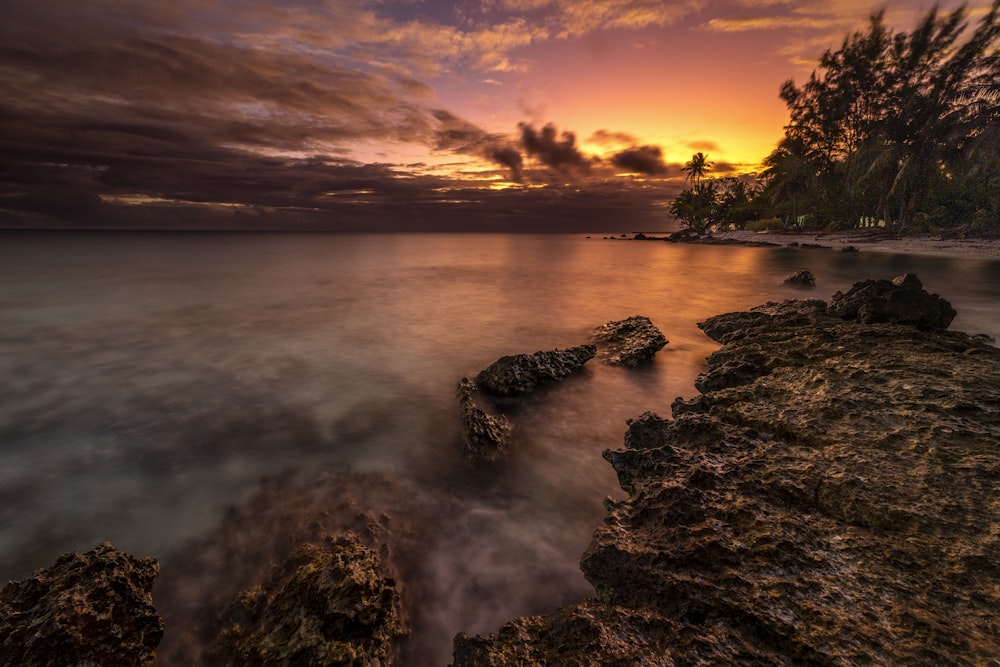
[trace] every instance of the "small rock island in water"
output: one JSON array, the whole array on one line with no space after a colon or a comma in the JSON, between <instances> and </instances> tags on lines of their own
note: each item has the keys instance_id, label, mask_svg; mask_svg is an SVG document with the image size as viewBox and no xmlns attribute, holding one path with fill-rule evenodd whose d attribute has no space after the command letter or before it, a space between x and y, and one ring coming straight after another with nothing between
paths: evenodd
<instances>
[{"instance_id":1,"label":"small rock island in water","mask_svg":"<svg viewBox=\"0 0 1000 667\"><path fill-rule=\"evenodd\" d=\"M629 498L606 502L608 512L580 564L597 595L546 615L515 619L490 636L456 636L453 667L525 665L991 665L1000 657L1000 350L981 337L946 331L955 313L947 301L924 291L915 275L866 281L826 303L815 299L768 303L746 312L718 315L698 325L721 345L695 383L701 395L672 405L672 420L648 412L629 422L623 448L604 452ZM265 581L232 601L219 645L222 654L266 665L270 657L303 660L279 664L397 664L390 644L405 636L405 609L376 552L347 538L332 538L326 545L303 546ZM155 561L130 558L104 544L92 554L68 556L24 582L11 582L0 594L0 649L30 665L53 664L32 649L56 640L65 654L107 665L149 664L163 627L148 602ZM475 384L464 380L459 392L463 411L474 408ZM310 645L309 651L289 657L286 639ZM510 428L498 422L494 436Z\"/></svg>"}]
</instances>

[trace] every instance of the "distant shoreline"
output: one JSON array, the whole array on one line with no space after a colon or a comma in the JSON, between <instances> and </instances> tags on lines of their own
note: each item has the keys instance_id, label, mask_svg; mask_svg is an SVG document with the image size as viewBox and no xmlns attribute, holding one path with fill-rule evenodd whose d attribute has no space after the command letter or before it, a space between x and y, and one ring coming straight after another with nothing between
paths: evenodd
<instances>
[{"instance_id":1,"label":"distant shoreline","mask_svg":"<svg viewBox=\"0 0 1000 667\"><path fill-rule=\"evenodd\" d=\"M703 243L708 244L788 247L797 245L801 247L842 251L852 247L858 251L907 254L965 259L1000 260L1000 239L951 239L933 235L919 235L900 237L888 237L884 233L859 231L845 232L807 232L799 233L731 231L716 233L702 241L684 241L693 244ZM647 234L649 240L665 239L669 235Z\"/></svg>"}]
</instances>

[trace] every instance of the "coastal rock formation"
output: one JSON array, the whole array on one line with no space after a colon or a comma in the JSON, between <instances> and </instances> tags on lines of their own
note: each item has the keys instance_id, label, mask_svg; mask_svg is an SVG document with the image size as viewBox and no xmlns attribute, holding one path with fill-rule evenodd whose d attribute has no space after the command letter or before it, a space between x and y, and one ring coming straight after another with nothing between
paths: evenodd
<instances>
[{"instance_id":1,"label":"coastal rock formation","mask_svg":"<svg viewBox=\"0 0 1000 667\"><path fill-rule=\"evenodd\" d=\"M514 397L528 393L539 386L559 380L581 369L585 363L596 355L596 347L591 343L563 350L541 351L530 354L520 354L504 356L476 375L475 382L480 389L496 397Z\"/></svg>"},{"instance_id":2,"label":"coastal rock formation","mask_svg":"<svg viewBox=\"0 0 1000 667\"><path fill-rule=\"evenodd\" d=\"M154 558L136 558L106 543L93 550L83 554L71 553L61 556L52 567L38 570L27 580L9 582L0 593L0 653L3 657L2 664L23 667L59 665L100 665L104 667L133 667L153 665L157 646L163 635L164 625L152 604L152 586L160 568Z\"/></svg>"},{"instance_id":3,"label":"coastal rock formation","mask_svg":"<svg viewBox=\"0 0 1000 667\"><path fill-rule=\"evenodd\" d=\"M453 667L496 665L596 664L607 665L856 665L860 664L989 665L1000 656L1000 379L1000 352L977 338L954 332L920 329L921 318L906 324L842 318L818 300L765 304L749 313L728 314L702 324L704 330L725 345L709 357L698 398L675 402L672 421L647 413L630 423L623 450L606 452L628 499L605 501L608 512L580 563L597 595L544 616L516 619L489 636L455 638Z\"/></svg>"},{"instance_id":4,"label":"coastal rock formation","mask_svg":"<svg viewBox=\"0 0 1000 667\"><path fill-rule=\"evenodd\" d=\"M816 280L814 275L808 270L800 270L795 273L790 275L783 280L784 284L799 287L810 288L816 286Z\"/></svg>"},{"instance_id":5,"label":"coastal rock formation","mask_svg":"<svg viewBox=\"0 0 1000 667\"><path fill-rule=\"evenodd\" d=\"M330 540L324 549L311 544L303 545L272 573L267 582L253 587L238 595L227 615L224 629L219 639L219 656L224 663L251 667L282 664L310 666L337 665L380 666L392 663L393 642L407 633L402 617L400 599L393 579L381 575L382 566L378 553L349 535Z\"/></svg>"},{"instance_id":6,"label":"coastal rock formation","mask_svg":"<svg viewBox=\"0 0 1000 667\"><path fill-rule=\"evenodd\" d=\"M855 319L864 323L890 322L913 325L921 329L947 329L957 313L948 301L935 294L929 294L923 290L921 281L914 274L904 274L892 280L868 280L856 284L846 293L837 292L830 301L829 309L831 313L844 319Z\"/></svg>"},{"instance_id":7,"label":"coastal rock formation","mask_svg":"<svg viewBox=\"0 0 1000 667\"><path fill-rule=\"evenodd\" d=\"M477 404L476 397L478 389L475 383L469 378L463 378L458 385L457 390L463 435L463 454L469 458L487 461L494 461L504 456L512 429L512 425L504 414L489 414Z\"/></svg>"},{"instance_id":8,"label":"coastal rock formation","mask_svg":"<svg viewBox=\"0 0 1000 667\"><path fill-rule=\"evenodd\" d=\"M647 317L636 315L623 320L609 322L595 329L592 335L592 341L598 345L605 363L632 368L652 360L653 356L668 343L666 337Z\"/></svg>"},{"instance_id":9,"label":"coastal rock formation","mask_svg":"<svg viewBox=\"0 0 1000 667\"><path fill-rule=\"evenodd\" d=\"M682 229L670 234L665 240L672 243L682 243L708 245L743 246L746 247L777 247L779 244L768 241L741 239L716 236L710 233L703 235L692 229Z\"/></svg>"},{"instance_id":10,"label":"coastal rock formation","mask_svg":"<svg viewBox=\"0 0 1000 667\"><path fill-rule=\"evenodd\" d=\"M335 548L354 570L364 563L379 567L369 575L359 574L361 582L392 579L401 598L420 599L427 596L429 585L420 568L431 544L438 538L432 519L436 516L450 516L461 511L448 494L430 495L408 482L375 473L348 473L329 468L305 479L292 474L263 479L257 493L227 512L222 522L202 539L190 543L162 559L162 573L156 587L156 604L165 621L167 632L157 652L156 667L216 667L227 663L219 654L219 637L237 621L250 615L237 604L247 591L259 590L276 597L280 588L289 593L292 589L282 583L280 566L305 545L316 545L317 564L331 548L330 536L348 535L370 549ZM332 581L322 580L318 574L311 583L295 588L304 594L322 588L329 592L337 588ZM240 621L245 633L263 631L266 618L260 615L254 629ZM289 612L301 614L293 600L286 597ZM412 636L398 642L405 652ZM325 572L332 573L336 566L328 565ZM404 622L412 623L408 613ZM401 656L399 664L408 664Z\"/></svg>"}]
</instances>

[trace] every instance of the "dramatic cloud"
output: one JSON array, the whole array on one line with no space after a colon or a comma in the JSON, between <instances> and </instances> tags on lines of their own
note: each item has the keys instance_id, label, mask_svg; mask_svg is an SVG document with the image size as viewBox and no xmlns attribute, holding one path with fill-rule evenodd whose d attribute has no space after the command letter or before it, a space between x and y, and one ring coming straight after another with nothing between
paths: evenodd
<instances>
[{"instance_id":1,"label":"dramatic cloud","mask_svg":"<svg viewBox=\"0 0 1000 667\"><path fill-rule=\"evenodd\" d=\"M486 158L510 169L510 181L517 183L523 183L523 158L520 152L516 148L493 146L486 149Z\"/></svg>"},{"instance_id":2,"label":"dramatic cloud","mask_svg":"<svg viewBox=\"0 0 1000 667\"><path fill-rule=\"evenodd\" d=\"M575 135L571 132L565 131L559 136L558 131L554 125L550 123L545 125L539 132L531 125L523 122L518 125L521 133L521 144L528 155L536 158L543 164L564 174L585 173L590 170L590 163L577 148Z\"/></svg>"},{"instance_id":3,"label":"dramatic cloud","mask_svg":"<svg viewBox=\"0 0 1000 667\"><path fill-rule=\"evenodd\" d=\"M871 10L868 0L503 0L450 3L403 0L298 2L242 0L238 3L135 0L6 0L0 28L0 224L189 225L254 228L270 224L345 228L393 220L438 227L476 212L495 223L517 210L518 222L552 218L552 205L597 211L610 204L645 212L660 210L675 184L658 144L679 137L715 136L726 149L704 140L687 144L736 170L755 156L740 154L738 137L713 131L709 114L697 115L694 126L682 126L686 99L701 110L721 107L708 90L681 90L686 80L720 81L696 68L722 57L739 64L715 40L753 41L758 31L769 44L758 60L786 61L820 54L833 33L860 26ZM670 48L696 52L708 55L672 69L645 67L651 62L670 62ZM887 21L913 18L901 0L887 0ZM633 53L636 41L650 45L630 68L610 56ZM580 147L575 134L541 123L554 116L590 138ZM781 70L767 95L792 73ZM656 178L619 178L621 170Z\"/></svg>"},{"instance_id":4,"label":"dramatic cloud","mask_svg":"<svg viewBox=\"0 0 1000 667\"><path fill-rule=\"evenodd\" d=\"M630 172L651 175L665 175L668 170L664 162L661 147L648 145L627 149L614 155L612 161L615 166Z\"/></svg>"}]
</instances>

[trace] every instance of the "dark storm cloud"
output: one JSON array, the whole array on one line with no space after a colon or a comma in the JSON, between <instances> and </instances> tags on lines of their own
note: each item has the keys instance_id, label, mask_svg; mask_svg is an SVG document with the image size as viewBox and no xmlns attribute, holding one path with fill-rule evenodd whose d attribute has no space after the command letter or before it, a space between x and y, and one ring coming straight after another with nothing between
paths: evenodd
<instances>
[{"instance_id":1,"label":"dark storm cloud","mask_svg":"<svg viewBox=\"0 0 1000 667\"><path fill-rule=\"evenodd\" d=\"M546 124L539 132L530 124L523 122L519 124L521 144L528 155L536 158L543 164L565 174L570 173L587 173L590 169L590 162L578 149L575 144L576 140L575 135L571 132L565 131L560 134L552 123Z\"/></svg>"},{"instance_id":2,"label":"dark storm cloud","mask_svg":"<svg viewBox=\"0 0 1000 667\"><path fill-rule=\"evenodd\" d=\"M664 162L661 148L653 145L645 145L624 150L615 154L612 158L612 163L616 166L631 172L649 175L665 175L668 171L667 166Z\"/></svg>"},{"instance_id":3,"label":"dark storm cloud","mask_svg":"<svg viewBox=\"0 0 1000 667\"><path fill-rule=\"evenodd\" d=\"M469 154L476 154L482 152L482 147L492 139L485 131L474 124L459 117L446 110L436 109L431 112L440 125L435 131L435 147L440 150L449 150L460 153Z\"/></svg>"},{"instance_id":4,"label":"dark storm cloud","mask_svg":"<svg viewBox=\"0 0 1000 667\"><path fill-rule=\"evenodd\" d=\"M523 158L521 153L517 149L509 147L491 146L486 150L486 157L492 161L504 166L510 170L510 181L517 183L523 183Z\"/></svg>"},{"instance_id":5,"label":"dark storm cloud","mask_svg":"<svg viewBox=\"0 0 1000 667\"><path fill-rule=\"evenodd\" d=\"M717 175L734 175L743 173L744 169L731 163L723 161L713 161L711 172Z\"/></svg>"},{"instance_id":6,"label":"dark storm cloud","mask_svg":"<svg viewBox=\"0 0 1000 667\"><path fill-rule=\"evenodd\" d=\"M529 227L595 229L602 214L620 220L621 211L633 209L638 217L662 212L662 193L629 188L591 176L584 193L553 187L490 192L486 175L470 171L445 178L417 165L366 164L357 160L357 146L420 146L436 157L451 154L485 158L509 171L512 182L528 180L522 152L564 177L583 178L596 163L577 149L574 134L522 124L515 138L490 134L450 111L430 106L434 91L410 74L424 66L373 56L369 47L388 37L392 25L348 3L319 4L307 10L256 0L239 3L239 11L221 11L211 3L177 0L171 3L49 0L45 2L7 0L0 28L0 226L360 229L421 228L434 229ZM407 25L401 49L432 59L427 44L452 45L448 31ZM477 57L499 38L483 33ZM448 57L464 57L464 45Z\"/></svg>"}]
</instances>

